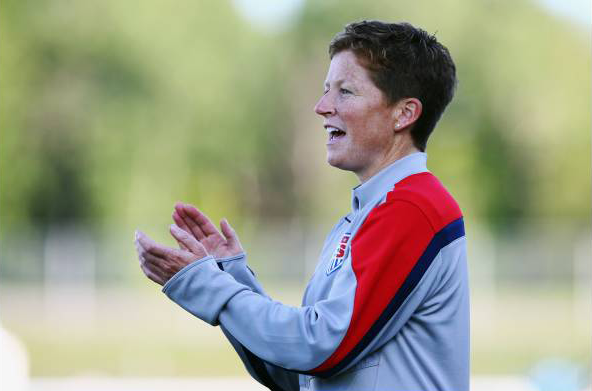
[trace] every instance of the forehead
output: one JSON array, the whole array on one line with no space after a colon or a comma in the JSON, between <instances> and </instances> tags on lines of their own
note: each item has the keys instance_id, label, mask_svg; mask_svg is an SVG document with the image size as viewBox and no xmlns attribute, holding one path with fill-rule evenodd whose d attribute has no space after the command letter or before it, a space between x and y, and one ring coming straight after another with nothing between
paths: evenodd
<instances>
[{"instance_id":1,"label":"forehead","mask_svg":"<svg viewBox=\"0 0 592 391\"><path fill-rule=\"evenodd\" d=\"M331 61L325 82L325 85L332 84L336 84L345 82L349 82L359 84L372 83L368 71L362 66L360 64L355 54L349 50L345 50L334 55Z\"/></svg>"}]
</instances>

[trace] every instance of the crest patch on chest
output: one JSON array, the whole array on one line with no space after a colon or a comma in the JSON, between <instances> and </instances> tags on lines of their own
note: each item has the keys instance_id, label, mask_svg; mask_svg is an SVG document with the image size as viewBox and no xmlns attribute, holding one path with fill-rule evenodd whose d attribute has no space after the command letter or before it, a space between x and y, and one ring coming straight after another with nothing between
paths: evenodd
<instances>
[{"instance_id":1,"label":"crest patch on chest","mask_svg":"<svg viewBox=\"0 0 592 391\"><path fill-rule=\"evenodd\" d=\"M341 267L344 261L346 253L346 250L348 246L351 235L350 233L345 233L342 237L329 264L326 273L327 277L329 275Z\"/></svg>"}]
</instances>

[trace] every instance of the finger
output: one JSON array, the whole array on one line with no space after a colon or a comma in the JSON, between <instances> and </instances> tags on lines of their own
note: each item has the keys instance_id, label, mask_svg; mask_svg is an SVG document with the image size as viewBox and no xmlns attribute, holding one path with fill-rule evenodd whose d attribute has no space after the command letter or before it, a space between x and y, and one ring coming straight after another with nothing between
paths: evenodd
<instances>
[{"instance_id":1,"label":"finger","mask_svg":"<svg viewBox=\"0 0 592 391\"><path fill-rule=\"evenodd\" d=\"M150 253L146 253L142 255L142 259L145 264L147 264L151 265L156 268L157 268L166 263L166 259L163 258Z\"/></svg>"},{"instance_id":2,"label":"finger","mask_svg":"<svg viewBox=\"0 0 592 391\"><path fill-rule=\"evenodd\" d=\"M184 251L186 251L190 252L190 249L181 242L177 241L178 244L180 249Z\"/></svg>"},{"instance_id":3,"label":"finger","mask_svg":"<svg viewBox=\"0 0 592 391\"><path fill-rule=\"evenodd\" d=\"M224 218L220 223L221 231L230 246L237 244L238 244L238 238L234 229L231 227L226 218Z\"/></svg>"},{"instance_id":4,"label":"finger","mask_svg":"<svg viewBox=\"0 0 592 391\"><path fill-rule=\"evenodd\" d=\"M195 238L191 236L186 232L182 230L178 227L174 225L170 225L170 231L172 235L178 242L183 244L188 248L190 252L196 255L201 255L206 253L205 248Z\"/></svg>"},{"instance_id":5,"label":"finger","mask_svg":"<svg viewBox=\"0 0 592 391\"><path fill-rule=\"evenodd\" d=\"M143 256L146 252L146 251L142 246L139 240L139 235L138 231L136 231L135 236L134 245L136 249L136 251L138 255L139 260L141 261L143 260Z\"/></svg>"},{"instance_id":6,"label":"finger","mask_svg":"<svg viewBox=\"0 0 592 391\"><path fill-rule=\"evenodd\" d=\"M145 252L146 250L146 246L148 245L148 241L144 240L146 239L142 240L141 239L144 235L141 231L137 230L136 229L136 233L135 240L136 246L141 252Z\"/></svg>"},{"instance_id":7,"label":"finger","mask_svg":"<svg viewBox=\"0 0 592 391\"><path fill-rule=\"evenodd\" d=\"M207 236L215 234L219 234L217 229L208 217L194 206L189 204L185 204L183 209L185 213L194 223L198 225L202 232Z\"/></svg>"},{"instance_id":8,"label":"finger","mask_svg":"<svg viewBox=\"0 0 592 391\"><path fill-rule=\"evenodd\" d=\"M180 249L184 250L185 251L190 251L186 245L182 242L178 240L175 238L176 241ZM182 229L189 234L192 235L192 234L189 230L188 232L188 227L187 229L180 227ZM179 224L176 225L179 227Z\"/></svg>"},{"instance_id":9,"label":"finger","mask_svg":"<svg viewBox=\"0 0 592 391\"><path fill-rule=\"evenodd\" d=\"M139 238L139 232L137 229L134 234L134 245L138 253L140 253L142 248L141 247L138 240Z\"/></svg>"},{"instance_id":10,"label":"finger","mask_svg":"<svg viewBox=\"0 0 592 391\"><path fill-rule=\"evenodd\" d=\"M192 233L191 232L189 228L183 219L176 210L175 210L172 215L172 217L176 224L182 229L190 233Z\"/></svg>"},{"instance_id":11,"label":"finger","mask_svg":"<svg viewBox=\"0 0 592 391\"><path fill-rule=\"evenodd\" d=\"M136 230L135 233L135 235L134 244L138 253L146 252L146 249L145 249L143 244L140 241L140 236L142 235L141 231ZM145 241L144 244L146 243Z\"/></svg>"},{"instance_id":12,"label":"finger","mask_svg":"<svg viewBox=\"0 0 592 391\"><path fill-rule=\"evenodd\" d=\"M141 269L146 276L151 280L156 283L160 285L164 285L164 279L160 276L155 273L147 266L143 264L141 264Z\"/></svg>"},{"instance_id":13,"label":"finger","mask_svg":"<svg viewBox=\"0 0 592 391\"><path fill-rule=\"evenodd\" d=\"M174 250L176 251L170 258L164 259L158 257L151 254L147 254L143 265L147 268L152 271L152 273L165 282L169 280L174 275L185 266L195 259L195 256L189 252L183 252L179 250Z\"/></svg>"},{"instance_id":14,"label":"finger","mask_svg":"<svg viewBox=\"0 0 592 391\"><path fill-rule=\"evenodd\" d=\"M142 265L151 271L155 275L161 279L161 280L166 281L174 274L179 270L177 269L173 269L174 261L171 259L163 259L154 255L150 254L146 254L144 258L145 260Z\"/></svg>"},{"instance_id":15,"label":"finger","mask_svg":"<svg viewBox=\"0 0 592 391\"><path fill-rule=\"evenodd\" d=\"M185 223L184 221L177 212L178 211L175 211L172 216L177 226L185 231L190 234L193 235L193 234L190 229ZM180 249L187 251L189 251L189 249L181 242L177 241L178 244Z\"/></svg>"},{"instance_id":16,"label":"finger","mask_svg":"<svg viewBox=\"0 0 592 391\"><path fill-rule=\"evenodd\" d=\"M138 235L136 230L134 240L134 246L138 255L140 254L141 250L141 248L138 242Z\"/></svg>"},{"instance_id":17,"label":"finger","mask_svg":"<svg viewBox=\"0 0 592 391\"><path fill-rule=\"evenodd\" d=\"M145 256L143 255L139 255L138 260L139 258L139 263L142 264L146 262Z\"/></svg>"},{"instance_id":18,"label":"finger","mask_svg":"<svg viewBox=\"0 0 592 391\"><path fill-rule=\"evenodd\" d=\"M201 228L193 218L187 214L184 208L183 204L177 204L175 207L177 213L183 222L188 228L190 233L192 233L199 241L206 237L206 235Z\"/></svg>"},{"instance_id":19,"label":"finger","mask_svg":"<svg viewBox=\"0 0 592 391\"><path fill-rule=\"evenodd\" d=\"M164 276L171 271L171 264L188 257L193 259L196 255L201 256L206 253L204 248L203 253L195 254L189 251L180 250L158 245L160 247L154 248L150 248L142 253L140 257L141 261L151 266L153 271L162 271ZM186 235L189 235L178 228L175 228ZM192 237L191 239L195 241Z\"/></svg>"},{"instance_id":20,"label":"finger","mask_svg":"<svg viewBox=\"0 0 592 391\"><path fill-rule=\"evenodd\" d=\"M166 260L156 256L149 253L145 253L139 258L141 259L140 266L143 270L148 270L155 276L161 278L164 276L164 265L166 264Z\"/></svg>"},{"instance_id":21,"label":"finger","mask_svg":"<svg viewBox=\"0 0 592 391\"><path fill-rule=\"evenodd\" d=\"M145 252L164 258L170 257L172 249L163 245L157 243L142 232L138 231L139 234L138 238L138 242Z\"/></svg>"},{"instance_id":22,"label":"finger","mask_svg":"<svg viewBox=\"0 0 592 391\"><path fill-rule=\"evenodd\" d=\"M138 257L141 263L143 260L143 255L145 251L143 249L139 244L137 238L134 242L134 243Z\"/></svg>"}]
</instances>

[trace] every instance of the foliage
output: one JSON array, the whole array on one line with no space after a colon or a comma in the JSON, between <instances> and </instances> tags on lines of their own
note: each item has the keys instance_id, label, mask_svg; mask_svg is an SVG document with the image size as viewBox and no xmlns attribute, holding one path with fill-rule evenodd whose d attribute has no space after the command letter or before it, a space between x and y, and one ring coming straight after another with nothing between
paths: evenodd
<instances>
[{"instance_id":1,"label":"foliage","mask_svg":"<svg viewBox=\"0 0 592 391\"><path fill-rule=\"evenodd\" d=\"M3 87L1 91L0 212L4 235L22 225L44 230L51 225L77 223L99 230L168 223L173 203L179 199L196 203L215 217L227 216L252 229L267 222L300 219L310 225L331 220L347 211L353 178L327 166L324 160L324 131L312 108L320 93L328 62L326 50L329 39L349 21L364 19L408 20L437 35L455 57L460 82L456 97L429 143L430 167L456 195L468 218L485 221L500 232L522 219L546 218L575 220L578 225L587 224L590 213L590 114L590 57L584 34L547 14L528 1L496 2L450 1L437 13L430 2L308 2L292 28L275 34L262 33L242 19L228 2L146 1L139 3L113 1L90 2L46 1L5 1L0 24Z\"/></svg>"}]
</instances>

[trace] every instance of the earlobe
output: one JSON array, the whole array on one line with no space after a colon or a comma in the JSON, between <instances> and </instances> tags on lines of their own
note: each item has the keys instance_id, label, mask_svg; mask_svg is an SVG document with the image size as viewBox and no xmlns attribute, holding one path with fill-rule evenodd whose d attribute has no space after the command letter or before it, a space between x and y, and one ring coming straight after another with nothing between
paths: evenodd
<instances>
[{"instance_id":1,"label":"earlobe","mask_svg":"<svg viewBox=\"0 0 592 391\"><path fill-rule=\"evenodd\" d=\"M403 111L400 105L401 104L397 104L394 109L392 113L393 128L395 132L399 131L403 125L402 124L402 120L401 122L403 116L402 113Z\"/></svg>"},{"instance_id":2,"label":"earlobe","mask_svg":"<svg viewBox=\"0 0 592 391\"><path fill-rule=\"evenodd\" d=\"M421 101L415 98L408 98L400 102L400 108L395 111L395 130L403 129L415 123L421 114L422 110L422 106Z\"/></svg>"}]
</instances>

